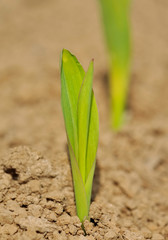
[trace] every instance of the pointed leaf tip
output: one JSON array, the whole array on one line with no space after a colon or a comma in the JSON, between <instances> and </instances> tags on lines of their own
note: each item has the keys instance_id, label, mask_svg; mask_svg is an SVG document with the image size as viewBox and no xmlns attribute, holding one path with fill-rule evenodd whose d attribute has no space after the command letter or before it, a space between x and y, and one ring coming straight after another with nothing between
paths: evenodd
<instances>
[{"instance_id":1,"label":"pointed leaf tip","mask_svg":"<svg viewBox=\"0 0 168 240\"><path fill-rule=\"evenodd\" d=\"M62 62L64 63L68 61L69 59L69 57L71 54L68 50L64 49L62 51Z\"/></svg>"}]
</instances>

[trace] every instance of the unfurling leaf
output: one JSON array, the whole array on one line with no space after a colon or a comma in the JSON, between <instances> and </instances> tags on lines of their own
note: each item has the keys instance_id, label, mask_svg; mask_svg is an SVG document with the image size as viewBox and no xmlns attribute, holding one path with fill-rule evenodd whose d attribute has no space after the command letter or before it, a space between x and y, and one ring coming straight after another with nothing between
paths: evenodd
<instances>
[{"instance_id":1,"label":"unfurling leaf","mask_svg":"<svg viewBox=\"0 0 168 240\"><path fill-rule=\"evenodd\" d=\"M92 185L95 167L97 147L98 146L99 128L98 112L96 103L94 95L92 88L93 78L93 60L90 64L87 72L86 73L74 55L73 55L67 50L63 49L61 57L61 100L68 142L68 146L69 150L73 179L75 195L76 202L77 214L82 223L88 217L89 213Z\"/></svg>"}]
</instances>

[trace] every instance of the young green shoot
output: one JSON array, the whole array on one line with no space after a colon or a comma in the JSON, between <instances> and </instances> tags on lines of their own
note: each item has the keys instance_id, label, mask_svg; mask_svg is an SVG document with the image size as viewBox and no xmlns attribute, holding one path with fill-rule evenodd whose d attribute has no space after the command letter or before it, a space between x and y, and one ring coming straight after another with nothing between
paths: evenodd
<instances>
[{"instance_id":1,"label":"young green shoot","mask_svg":"<svg viewBox=\"0 0 168 240\"><path fill-rule=\"evenodd\" d=\"M89 219L89 212L91 197L93 177L94 175L96 160L96 155L98 143L99 131L99 126L98 111L94 95L92 88L93 80L93 62L92 60L86 73L74 55L73 55L67 50L63 49L61 56L61 102L67 136L68 145L71 165L75 195L77 215L82 223L85 219Z\"/></svg>"},{"instance_id":2,"label":"young green shoot","mask_svg":"<svg viewBox=\"0 0 168 240\"><path fill-rule=\"evenodd\" d=\"M126 104L130 73L130 24L129 20L130 6L130 0L99 0L102 12L102 16L103 20L109 55L110 77L110 91L111 97L110 95L111 115L111 121L113 129L118 130L121 126L123 122L124 112Z\"/></svg>"}]
</instances>

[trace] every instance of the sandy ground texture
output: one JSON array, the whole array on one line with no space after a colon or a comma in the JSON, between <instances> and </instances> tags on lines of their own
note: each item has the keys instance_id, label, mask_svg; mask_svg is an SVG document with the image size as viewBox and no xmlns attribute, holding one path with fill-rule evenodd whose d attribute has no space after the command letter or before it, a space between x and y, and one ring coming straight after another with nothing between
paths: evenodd
<instances>
[{"instance_id":1,"label":"sandy ground texture","mask_svg":"<svg viewBox=\"0 0 168 240\"><path fill-rule=\"evenodd\" d=\"M83 1L53 0L46 1L42 0L0 0L0 7L0 141L0 240L7 240L78 240L168 240L168 108L167 104L168 88L167 82L168 72L168 27L167 0L134 0L132 7L133 53L132 76L128 105L127 120L122 130L118 133L111 132L109 126L108 90L107 73L107 57L101 27L97 2L88 0ZM75 211L74 197L70 166L68 158L66 138L60 102L59 57L62 48L67 48L75 54L86 70L90 59L95 58L94 88L99 110L100 120L100 137L96 168L90 212L91 222L85 221L86 237Z\"/></svg>"}]
</instances>

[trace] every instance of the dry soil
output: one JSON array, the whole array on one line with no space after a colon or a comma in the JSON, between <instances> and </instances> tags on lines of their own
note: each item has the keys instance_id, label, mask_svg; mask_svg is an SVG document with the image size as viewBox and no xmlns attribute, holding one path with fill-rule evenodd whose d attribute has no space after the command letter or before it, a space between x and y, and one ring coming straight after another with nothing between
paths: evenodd
<instances>
[{"instance_id":1,"label":"dry soil","mask_svg":"<svg viewBox=\"0 0 168 240\"><path fill-rule=\"evenodd\" d=\"M131 81L126 124L119 133L112 132L109 127L108 81L107 76L108 68L106 51L102 31L98 5L97 1L39 0L1 0L0 5L0 149L0 240L7 240L79 240L168 240L168 105L168 56L168 10L168 0L133 0L132 5L132 29L133 55ZM80 221L76 215L70 165L68 159L66 138L60 100L59 57L62 48L66 48L73 52L86 70L90 59L95 58L94 88L99 110L100 120L100 136L90 213L91 222L85 221L86 237L82 229Z\"/></svg>"}]
</instances>

